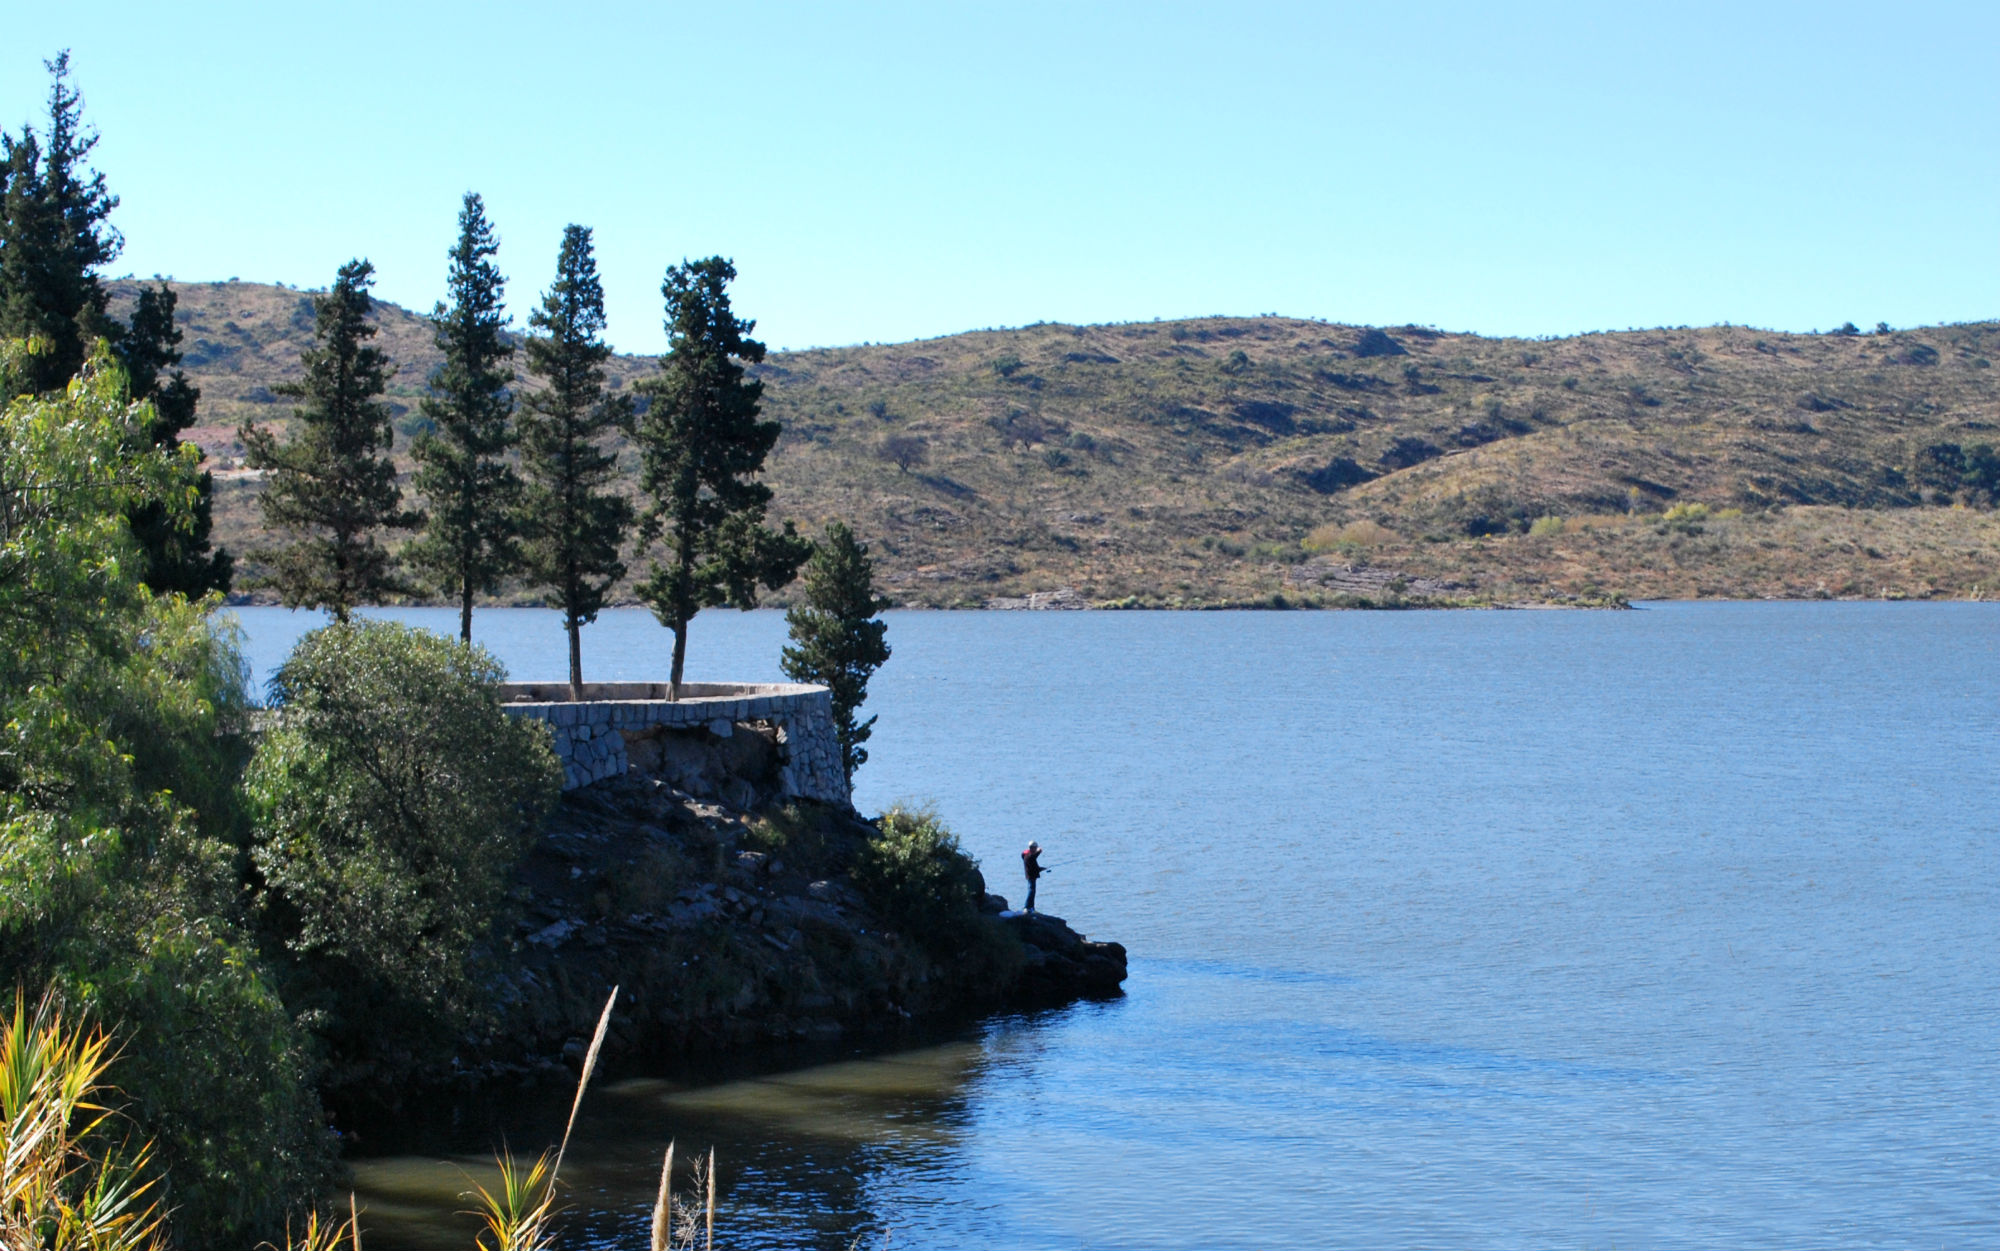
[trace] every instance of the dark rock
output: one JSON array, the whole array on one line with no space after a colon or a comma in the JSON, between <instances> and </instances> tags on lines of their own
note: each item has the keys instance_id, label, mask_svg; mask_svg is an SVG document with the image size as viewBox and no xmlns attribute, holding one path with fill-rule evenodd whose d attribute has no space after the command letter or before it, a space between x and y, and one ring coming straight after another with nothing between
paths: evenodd
<instances>
[{"instance_id":1,"label":"dark rock","mask_svg":"<svg viewBox=\"0 0 2000 1251\"><path fill-rule=\"evenodd\" d=\"M1022 997L1041 1002L1064 1002L1078 997L1103 998L1118 995L1128 972L1124 946L1114 942L1093 942L1070 927L1063 919L1041 913L1009 913L1002 921L1021 941L1029 956L1019 984Z\"/></svg>"},{"instance_id":2,"label":"dark rock","mask_svg":"<svg viewBox=\"0 0 2000 1251\"><path fill-rule=\"evenodd\" d=\"M490 988L491 1027L438 1082L469 1086L545 1073L554 1056L576 1068L578 1035L587 1037L613 984L622 990L604 1055L611 1066L641 1054L655 1061L812 1039L902 1037L910 1027L944 1024L988 1012L1118 994L1126 972L1123 948L1090 941L1054 917L1000 918L1008 902L978 883L982 924L1022 945L999 966L1019 973L992 977L994 945L941 943L901 932L877 913L847 872L875 828L849 808L801 803L774 826L716 796L738 774L709 775L709 791L630 773L567 793L515 877L520 920L496 928ZM725 744L762 738L740 724ZM661 756L690 744L661 738ZM698 786L704 769L689 768L681 778Z\"/></svg>"}]
</instances>

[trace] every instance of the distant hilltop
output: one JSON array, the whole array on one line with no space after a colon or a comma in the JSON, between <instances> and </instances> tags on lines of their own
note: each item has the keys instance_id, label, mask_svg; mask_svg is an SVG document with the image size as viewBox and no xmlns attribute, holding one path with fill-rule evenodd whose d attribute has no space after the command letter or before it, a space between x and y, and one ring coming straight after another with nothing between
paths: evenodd
<instances>
[{"instance_id":1,"label":"distant hilltop","mask_svg":"<svg viewBox=\"0 0 2000 1251\"><path fill-rule=\"evenodd\" d=\"M874 548L885 589L901 603L925 606L1599 604L1625 597L1991 597L1997 588L2000 423L2000 323L1794 335L1729 326L1597 333L1552 340L1495 339L1415 327L1365 328L1287 318L1215 318L1105 326L1036 325L906 343L774 353L761 368L767 413L786 427L768 468L778 515L809 523L844 516ZM237 425L289 417L275 386L294 377L312 327L307 294L287 287L234 282L177 284L187 370L203 391L201 424L191 433L218 468L217 539L239 553L257 545L254 478L235 467ZM436 356L424 318L383 303L378 342L400 366L389 392L407 436ZM628 386L655 366L648 357L615 358L613 385Z\"/></svg>"}]
</instances>

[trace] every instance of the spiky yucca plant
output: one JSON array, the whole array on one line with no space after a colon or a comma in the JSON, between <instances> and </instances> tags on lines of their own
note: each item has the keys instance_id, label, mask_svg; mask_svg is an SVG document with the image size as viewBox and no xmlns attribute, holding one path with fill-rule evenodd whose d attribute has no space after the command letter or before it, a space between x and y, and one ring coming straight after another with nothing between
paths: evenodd
<instances>
[{"instance_id":1,"label":"spiky yucca plant","mask_svg":"<svg viewBox=\"0 0 2000 1251\"><path fill-rule=\"evenodd\" d=\"M102 1080L113 1056L105 1033L76 1027L46 998L31 1014L18 991L14 1010L0 1031L0 1120L4 1120L4 1155L0 1157L0 1247L8 1251L164 1251L165 1229L149 1172L151 1145L122 1146L113 1140L112 1111L99 1101L108 1091Z\"/></svg>"}]
</instances>

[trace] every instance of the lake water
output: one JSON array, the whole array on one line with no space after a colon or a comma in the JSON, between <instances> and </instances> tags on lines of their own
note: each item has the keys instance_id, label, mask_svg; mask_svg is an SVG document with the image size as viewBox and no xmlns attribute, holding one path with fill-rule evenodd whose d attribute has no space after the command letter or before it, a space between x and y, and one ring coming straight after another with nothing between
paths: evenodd
<instances>
[{"instance_id":1,"label":"lake water","mask_svg":"<svg viewBox=\"0 0 2000 1251\"><path fill-rule=\"evenodd\" d=\"M1042 905L1134 954L1124 999L986 1023L928 1048L704 1082L632 1081L593 1091L573 1149L569 1246L641 1246L662 1147L719 1146L722 1246L778 1247L1039 1248L1996 1247L2000 1233L2000 607L1976 604L1663 604L1631 612L891 614L893 657L868 704L881 716L856 801L871 812L899 797L931 798L1012 898L1016 852L1032 836L1048 847ZM469 1247L462 1192L487 1143L462 1141L463 1156L363 1161L358 1173L376 1247ZM781 616L708 612L693 630L690 679L776 679ZM663 678L666 637L643 612L615 612L585 633L588 678ZM481 611L477 631L520 678L560 679L564 654L553 614ZM253 662L266 671L304 621L276 610L243 611ZM554 1139L567 1108L560 1098L506 1111L517 1148ZM452 629L446 612L397 614Z\"/></svg>"}]
</instances>

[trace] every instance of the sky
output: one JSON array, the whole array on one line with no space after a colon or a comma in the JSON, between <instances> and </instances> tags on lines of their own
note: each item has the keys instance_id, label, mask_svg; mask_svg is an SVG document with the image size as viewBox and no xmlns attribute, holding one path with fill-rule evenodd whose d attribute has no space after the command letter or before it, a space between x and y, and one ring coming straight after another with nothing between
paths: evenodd
<instances>
[{"instance_id":1,"label":"sky","mask_svg":"<svg viewBox=\"0 0 2000 1251\"><path fill-rule=\"evenodd\" d=\"M519 318L550 279L564 223L594 228L614 345L629 352L662 348L660 278L668 264L717 253L735 260L734 303L773 348L898 341L992 326L1264 313L1521 336L1723 321L1791 331L2000 317L2000 5L1259 3L564 3L28 3L5 0L0 125L15 133L45 113L45 58L69 47L127 247L109 273L326 285L350 256L375 262L379 296L424 311L440 296L462 194L485 196Z\"/></svg>"}]
</instances>

